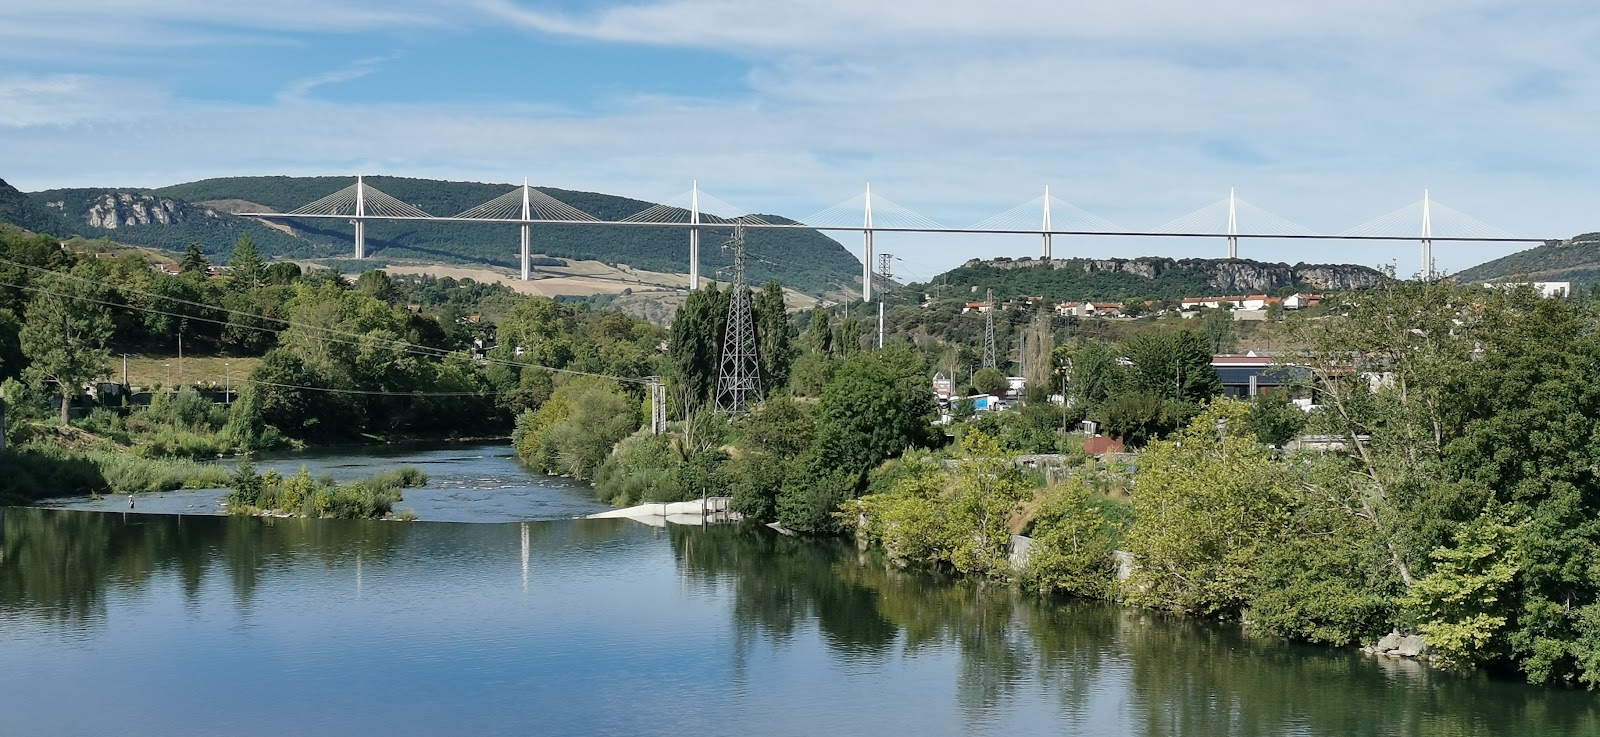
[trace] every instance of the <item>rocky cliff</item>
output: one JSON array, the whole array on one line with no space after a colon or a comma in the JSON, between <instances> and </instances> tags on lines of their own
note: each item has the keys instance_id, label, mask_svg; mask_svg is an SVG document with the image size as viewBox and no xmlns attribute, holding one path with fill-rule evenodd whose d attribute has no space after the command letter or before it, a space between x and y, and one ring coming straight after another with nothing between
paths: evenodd
<instances>
[{"instance_id":1,"label":"rocky cliff","mask_svg":"<svg viewBox=\"0 0 1600 737\"><path fill-rule=\"evenodd\" d=\"M91 200L82 216L84 223L91 227L113 230L123 227L157 224L162 225L172 225L185 222L195 216L218 218L218 212L208 208L198 208L179 201L144 193L126 192L106 192ZM69 216L66 200L47 201L47 205Z\"/></svg>"},{"instance_id":2,"label":"rocky cliff","mask_svg":"<svg viewBox=\"0 0 1600 737\"><path fill-rule=\"evenodd\" d=\"M1125 259L1043 259L1023 258L974 259L932 281L947 284L969 283L975 286L990 277L1016 289L1004 289L1019 294L1043 294L1067 299L1114 298L1141 296L1165 297L1248 294L1273 293L1290 286L1320 291L1334 291L1372 287L1387 278L1381 273L1365 266L1268 263L1242 259L1175 259L1156 257ZM985 284L1000 291L1001 285Z\"/></svg>"}]
</instances>

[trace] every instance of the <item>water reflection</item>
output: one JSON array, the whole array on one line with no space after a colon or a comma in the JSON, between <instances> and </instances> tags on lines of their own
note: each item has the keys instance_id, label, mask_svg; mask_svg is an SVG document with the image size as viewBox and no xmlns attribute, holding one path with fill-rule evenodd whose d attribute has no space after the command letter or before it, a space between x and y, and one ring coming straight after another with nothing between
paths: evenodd
<instances>
[{"instance_id":1,"label":"water reflection","mask_svg":"<svg viewBox=\"0 0 1600 737\"><path fill-rule=\"evenodd\" d=\"M289 569L289 561L314 561L331 568L355 559L384 560L404 543L412 527L401 523L238 517L140 515L116 513L88 513L36 508L9 508L0 517L0 609L76 627L92 626L104 619L107 594L110 589L141 589L156 573L175 572L188 604L197 605L206 576L221 570L241 607L247 610L264 576Z\"/></svg>"},{"instance_id":2,"label":"water reflection","mask_svg":"<svg viewBox=\"0 0 1600 737\"><path fill-rule=\"evenodd\" d=\"M7 733L67 733L50 720L64 713L133 734L158 734L230 723L232 734L273 734L277 705L293 703L313 717L303 725L307 734L574 733L651 734L857 734L1364 735L1600 735L1600 711L1592 694L1438 673L1406 663L1247 637L1234 627L1100 604L1043 602L997 586L903 571L842 541L797 540L742 526L653 530L622 520L505 524L400 523L110 514L15 508L0 512L0 652L55 676L0 669L0 709L8 711ZM89 672L138 690L102 720L73 708ZM194 693L192 716L164 700Z\"/></svg>"},{"instance_id":3,"label":"water reflection","mask_svg":"<svg viewBox=\"0 0 1600 737\"><path fill-rule=\"evenodd\" d=\"M1600 711L1592 694L1429 670L1413 662L1371 659L1360 654L1248 637L1236 627L1089 602L1048 603L994 585L907 572L843 543L801 541L750 528L672 529L672 544L686 575L707 588L732 587L736 648L747 653L755 636L782 643L801 637L806 623L814 621L822 640L839 660L900 658L947 652L959 655L955 692L968 732L979 732L1024 705L1047 699L1058 706L1058 723L1072 731L1142 735L1400 735L1468 737L1511 734L1600 735Z\"/></svg>"}]
</instances>

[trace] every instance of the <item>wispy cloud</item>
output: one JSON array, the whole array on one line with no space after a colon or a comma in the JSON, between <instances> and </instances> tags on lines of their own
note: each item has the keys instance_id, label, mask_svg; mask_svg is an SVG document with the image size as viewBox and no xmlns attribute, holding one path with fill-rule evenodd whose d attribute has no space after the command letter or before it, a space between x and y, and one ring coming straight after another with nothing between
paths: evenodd
<instances>
[{"instance_id":1,"label":"wispy cloud","mask_svg":"<svg viewBox=\"0 0 1600 737\"><path fill-rule=\"evenodd\" d=\"M362 59L339 68L292 81L281 89L276 96L280 102L291 102L304 100L317 88L356 80L373 74L383 64L396 58L396 54Z\"/></svg>"},{"instance_id":2,"label":"wispy cloud","mask_svg":"<svg viewBox=\"0 0 1600 737\"><path fill-rule=\"evenodd\" d=\"M102 125L146 118L159 113L167 102L167 94L143 80L115 79L86 75L48 74L0 76L0 128L23 128L37 126L53 127L86 124Z\"/></svg>"}]
</instances>

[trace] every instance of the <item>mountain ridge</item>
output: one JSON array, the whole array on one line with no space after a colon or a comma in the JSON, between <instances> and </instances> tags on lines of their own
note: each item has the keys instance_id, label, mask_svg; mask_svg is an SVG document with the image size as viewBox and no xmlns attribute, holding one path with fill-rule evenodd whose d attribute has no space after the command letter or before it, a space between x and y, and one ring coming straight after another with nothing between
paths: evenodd
<instances>
[{"instance_id":1,"label":"mountain ridge","mask_svg":"<svg viewBox=\"0 0 1600 737\"><path fill-rule=\"evenodd\" d=\"M1331 264L1287 264L1238 259L1182 259L1148 256L1133 258L1092 259L1088 258L1047 259L1023 258L972 259L924 284L912 285L913 290L948 299L979 294L979 290L993 289L997 298L1006 299L1038 295L1054 301L1152 299L1169 301L1192 297L1274 293L1285 290L1326 291L1366 288L1390 278L1366 266Z\"/></svg>"},{"instance_id":2,"label":"mountain ridge","mask_svg":"<svg viewBox=\"0 0 1600 737\"><path fill-rule=\"evenodd\" d=\"M235 215L248 204L274 211L288 211L349 186L349 177L219 177L163 187L134 189L84 188L46 190L27 194L33 208L56 213L67 225L59 235L80 234L170 250L181 250L190 242L199 242L208 254L225 257L239 235L249 234L266 256L289 258L340 258L353 252L353 236L345 222L321 220L260 221ZM374 267L395 259L517 267L518 229L516 225L370 221L367 227L368 252ZM687 272L687 235L682 229L628 226L542 225L534 227L534 252L553 257L627 265L644 270L675 273ZM747 237L752 282L774 279L812 295L856 290L861 264L840 243L814 230L791 230L752 230ZM450 216L511 191L518 185L380 176L365 177L367 184L435 215ZM539 190L603 220L618 220L651 207L653 203L600 193L537 186ZM702 227L702 273L710 276L731 265L732 256L716 246L732 233L727 227ZM771 222L792 222L782 217L766 215Z\"/></svg>"}]
</instances>

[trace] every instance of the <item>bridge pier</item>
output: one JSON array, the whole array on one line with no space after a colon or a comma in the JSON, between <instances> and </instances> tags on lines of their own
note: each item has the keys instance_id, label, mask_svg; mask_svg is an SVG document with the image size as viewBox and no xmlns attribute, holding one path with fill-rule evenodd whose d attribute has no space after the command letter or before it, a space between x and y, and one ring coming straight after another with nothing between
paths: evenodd
<instances>
[{"instance_id":1,"label":"bridge pier","mask_svg":"<svg viewBox=\"0 0 1600 737\"><path fill-rule=\"evenodd\" d=\"M361 260L366 258L365 237L364 229L365 223L364 219L358 218L354 220L354 231L355 259Z\"/></svg>"}]
</instances>

